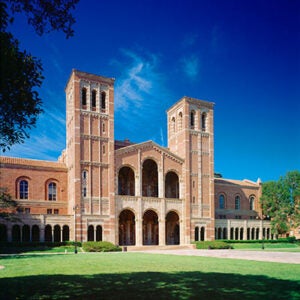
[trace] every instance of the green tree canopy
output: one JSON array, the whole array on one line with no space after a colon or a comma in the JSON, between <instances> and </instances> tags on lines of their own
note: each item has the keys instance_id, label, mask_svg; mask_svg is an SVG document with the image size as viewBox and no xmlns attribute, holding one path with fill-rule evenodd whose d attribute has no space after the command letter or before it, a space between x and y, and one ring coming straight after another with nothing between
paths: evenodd
<instances>
[{"instance_id":1,"label":"green tree canopy","mask_svg":"<svg viewBox=\"0 0 300 300\"><path fill-rule=\"evenodd\" d=\"M7 31L8 24L13 22L13 16L17 13L22 12L26 14L29 24L33 26L39 36L52 30L63 31L68 39L74 33L72 26L75 22L70 10L75 8L75 4L80 0L39 0L35 1L27 0L9 0L5 3L0 1L0 109L0 148L3 152L9 149L14 144L23 143L25 139L29 137L29 130L35 126L38 116L42 111L42 101L38 93L37 89L41 86L43 78L41 61L33 56L25 50L20 50L19 45L19 41L14 38L13 34Z\"/></svg>"},{"instance_id":2,"label":"green tree canopy","mask_svg":"<svg viewBox=\"0 0 300 300\"><path fill-rule=\"evenodd\" d=\"M292 228L297 228L300 224L300 171L289 171L286 175L282 177L277 181L272 181L263 183L262 188L262 196L260 200L262 207L264 216L267 218L271 218L273 233L280 234L288 233Z\"/></svg>"}]
</instances>

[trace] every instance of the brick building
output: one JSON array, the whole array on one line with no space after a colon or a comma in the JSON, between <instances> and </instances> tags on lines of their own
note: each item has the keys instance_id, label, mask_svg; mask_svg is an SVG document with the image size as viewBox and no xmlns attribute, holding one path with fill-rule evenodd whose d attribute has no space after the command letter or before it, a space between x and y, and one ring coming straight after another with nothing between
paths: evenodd
<instances>
[{"instance_id":1,"label":"brick building","mask_svg":"<svg viewBox=\"0 0 300 300\"><path fill-rule=\"evenodd\" d=\"M22 222L0 221L0 240L23 241L105 240L121 245L161 245L188 244L196 240L209 240L225 238L240 239L260 239L264 236L271 239L270 224L261 220L261 211L259 205L261 190L261 182L229 180L214 177L214 104L210 102L184 97L167 110L168 130L168 149L151 141L135 144L128 141L114 141L114 80L104 77L73 70L66 87L66 148L57 162L42 161L18 158L1 157L1 187L5 187L20 205L19 216Z\"/></svg>"}]
</instances>

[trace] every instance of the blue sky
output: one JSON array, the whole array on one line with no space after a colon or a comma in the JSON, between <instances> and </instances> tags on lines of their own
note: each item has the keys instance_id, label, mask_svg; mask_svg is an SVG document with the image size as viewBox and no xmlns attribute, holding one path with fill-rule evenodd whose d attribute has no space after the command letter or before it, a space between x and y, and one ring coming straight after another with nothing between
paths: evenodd
<instances>
[{"instance_id":1,"label":"blue sky","mask_svg":"<svg viewBox=\"0 0 300 300\"><path fill-rule=\"evenodd\" d=\"M36 128L31 131L31 138L21 145L14 146L4 155L47 160L56 160L65 146L65 85L73 68L104 76L116 78L115 89L115 138L121 140L127 138L135 142L152 140L163 146L167 146L166 111L172 104L184 96L215 102L215 171L222 173L224 178L257 180L259 176L263 181L276 180L290 170L300 170L300 0L245 1L163 0L99 1L81 0L74 13L76 19L75 36L67 40L62 33L55 32L39 37L34 32L26 23L26 19L17 14L11 30L20 41L20 47L26 49L43 62L45 80L39 92L43 99L45 113L40 117Z\"/></svg>"}]
</instances>

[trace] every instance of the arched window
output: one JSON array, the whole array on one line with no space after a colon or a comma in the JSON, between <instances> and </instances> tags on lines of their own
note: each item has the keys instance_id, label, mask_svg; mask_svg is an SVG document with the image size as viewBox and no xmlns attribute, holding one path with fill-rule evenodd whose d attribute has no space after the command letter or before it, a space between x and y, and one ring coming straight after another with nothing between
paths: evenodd
<instances>
[{"instance_id":1,"label":"arched window","mask_svg":"<svg viewBox=\"0 0 300 300\"><path fill-rule=\"evenodd\" d=\"M127 195L134 196L135 194L135 178L134 171L129 167L125 167L127 166L123 167L119 170L118 179L118 194L121 195Z\"/></svg>"},{"instance_id":2,"label":"arched window","mask_svg":"<svg viewBox=\"0 0 300 300\"><path fill-rule=\"evenodd\" d=\"M255 200L254 196L251 196L249 200L249 204L250 208L249 206L250 210L254 210L254 204Z\"/></svg>"},{"instance_id":3,"label":"arched window","mask_svg":"<svg viewBox=\"0 0 300 300\"><path fill-rule=\"evenodd\" d=\"M182 128L182 119L183 117L182 112L179 112L178 117L178 130L181 130Z\"/></svg>"},{"instance_id":4,"label":"arched window","mask_svg":"<svg viewBox=\"0 0 300 300\"><path fill-rule=\"evenodd\" d=\"M21 180L19 183L19 198L22 199L28 199L28 181L26 180Z\"/></svg>"},{"instance_id":5,"label":"arched window","mask_svg":"<svg viewBox=\"0 0 300 300\"><path fill-rule=\"evenodd\" d=\"M175 125L175 118L174 116L171 120L171 132L174 133L175 133L176 130Z\"/></svg>"},{"instance_id":6,"label":"arched window","mask_svg":"<svg viewBox=\"0 0 300 300\"><path fill-rule=\"evenodd\" d=\"M158 168L156 162L151 159L146 159L143 164L142 175L142 196L151 197L158 197Z\"/></svg>"},{"instance_id":7,"label":"arched window","mask_svg":"<svg viewBox=\"0 0 300 300\"><path fill-rule=\"evenodd\" d=\"M241 197L237 196L235 198L235 210L239 210L240 208L240 198Z\"/></svg>"},{"instance_id":8,"label":"arched window","mask_svg":"<svg viewBox=\"0 0 300 300\"><path fill-rule=\"evenodd\" d=\"M221 209L225 209L225 198L223 194L222 193L219 197L219 208Z\"/></svg>"},{"instance_id":9,"label":"arched window","mask_svg":"<svg viewBox=\"0 0 300 300\"><path fill-rule=\"evenodd\" d=\"M88 172L87 170L83 170L82 173L82 182L81 180L82 186L82 197L87 197L87 186L88 176Z\"/></svg>"},{"instance_id":10,"label":"arched window","mask_svg":"<svg viewBox=\"0 0 300 300\"><path fill-rule=\"evenodd\" d=\"M93 225L89 225L88 228L88 241L94 241L94 227Z\"/></svg>"},{"instance_id":11,"label":"arched window","mask_svg":"<svg viewBox=\"0 0 300 300\"><path fill-rule=\"evenodd\" d=\"M96 97L97 93L96 90L92 90L92 110L95 110L96 108Z\"/></svg>"},{"instance_id":12,"label":"arched window","mask_svg":"<svg viewBox=\"0 0 300 300\"><path fill-rule=\"evenodd\" d=\"M194 129L195 125L195 111L191 111L190 116L190 125L191 129Z\"/></svg>"},{"instance_id":13,"label":"arched window","mask_svg":"<svg viewBox=\"0 0 300 300\"><path fill-rule=\"evenodd\" d=\"M55 182L50 182L48 185L48 200L52 201L56 201L57 199L57 186Z\"/></svg>"},{"instance_id":14,"label":"arched window","mask_svg":"<svg viewBox=\"0 0 300 300\"><path fill-rule=\"evenodd\" d=\"M98 225L97 224L96 231L96 241L102 241L102 226Z\"/></svg>"},{"instance_id":15,"label":"arched window","mask_svg":"<svg viewBox=\"0 0 300 300\"><path fill-rule=\"evenodd\" d=\"M104 112L105 112L106 108L106 94L105 92L101 92L101 111Z\"/></svg>"},{"instance_id":16,"label":"arched window","mask_svg":"<svg viewBox=\"0 0 300 300\"><path fill-rule=\"evenodd\" d=\"M174 172L169 172L166 174L165 183L165 197L168 198L179 198L179 180L178 175Z\"/></svg>"},{"instance_id":17,"label":"arched window","mask_svg":"<svg viewBox=\"0 0 300 300\"><path fill-rule=\"evenodd\" d=\"M206 113L202 113L201 117L202 131L206 131L206 127L207 115Z\"/></svg>"},{"instance_id":18,"label":"arched window","mask_svg":"<svg viewBox=\"0 0 300 300\"><path fill-rule=\"evenodd\" d=\"M82 88L81 93L81 102L82 108L86 109L87 101L87 90L86 88Z\"/></svg>"}]
</instances>

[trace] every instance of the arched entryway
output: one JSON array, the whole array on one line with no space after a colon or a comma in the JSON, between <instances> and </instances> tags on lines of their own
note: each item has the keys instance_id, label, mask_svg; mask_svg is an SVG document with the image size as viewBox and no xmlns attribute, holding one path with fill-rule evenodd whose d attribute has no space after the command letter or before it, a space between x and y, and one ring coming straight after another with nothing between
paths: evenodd
<instances>
[{"instance_id":1,"label":"arched entryway","mask_svg":"<svg viewBox=\"0 0 300 300\"><path fill-rule=\"evenodd\" d=\"M69 226L65 225L63 226L62 235L62 240L65 241L69 241Z\"/></svg>"},{"instance_id":2,"label":"arched entryway","mask_svg":"<svg viewBox=\"0 0 300 300\"><path fill-rule=\"evenodd\" d=\"M143 245L158 245L158 235L159 237L158 230L158 217L156 213L152 210L148 210L144 213L143 218Z\"/></svg>"},{"instance_id":3,"label":"arched entryway","mask_svg":"<svg viewBox=\"0 0 300 300\"><path fill-rule=\"evenodd\" d=\"M51 225L46 225L45 228L44 235L45 233L45 239L44 237L45 242L52 242L52 229Z\"/></svg>"},{"instance_id":4,"label":"arched entryway","mask_svg":"<svg viewBox=\"0 0 300 300\"><path fill-rule=\"evenodd\" d=\"M7 228L4 224L0 224L0 242L7 242Z\"/></svg>"},{"instance_id":5,"label":"arched entryway","mask_svg":"<svg viewBox=\"0 0 300 300\"><path fill-rule=\"evenodd\" d=\"M30 240L30 229L29 225L23 225L22 230L22 242L29 242Z\"/></svg>"},{"instance_id":6,"label":"arched entryway","mask_svg":"<svg viewBox=\"0 0 300 300\"><path fill-rule=\"evenodd\" d=\"M13 225L12 230L12 241L15 242L21 242L21 233L20 226L18 225Z\"/></svg>"},{"instance_id":7,"label":"arched entryway","mask_svg":"<svg viewBox=\"0 0 300 300\"><path fill-rule=\"evenodd\" d=\"M167 214L166 219L166 244L169 245L179 245L180 241L180 234L179 217L177 213L173 211L171 211Z\"/></svg>"},{"instance_id":8,"label":"arched entryway","mask_svg":"<svg viewBox=\"0 0 300 300\"><path fill-rule=\"evenodd\" d=\"M60 242L61 240L61 227L59 225L55 225L54 228L54 242Z\"/></svg>"},{"instance_id":9,"label":"arched entryway","mask_svg":"<svg viewBox=\"0 0 300 300\"><path fill-rule=\"evenodd\" d=\"M122 211L119 216L119 245L135 245L135 216L133 212L127 209Z\"/></svg>"},{"instance_id":10,"label":"arched entryway","mask_svg":"<svg viewBox=\"0 0 300 300\"><path fill-rule=\"evenodd\" d=\"M33 225L31 230L32 232L32 242L39 242L40 240L40 230L38 226L39 225Z\"/></svg>"}]
</instances>

